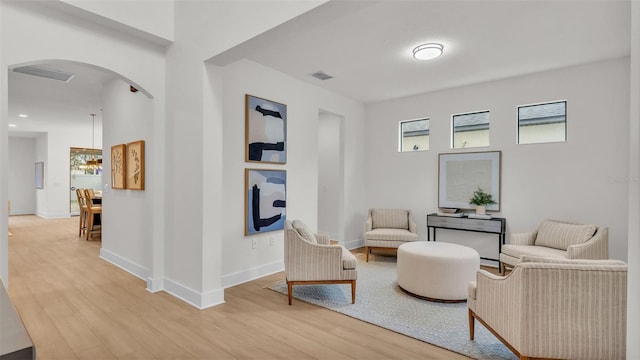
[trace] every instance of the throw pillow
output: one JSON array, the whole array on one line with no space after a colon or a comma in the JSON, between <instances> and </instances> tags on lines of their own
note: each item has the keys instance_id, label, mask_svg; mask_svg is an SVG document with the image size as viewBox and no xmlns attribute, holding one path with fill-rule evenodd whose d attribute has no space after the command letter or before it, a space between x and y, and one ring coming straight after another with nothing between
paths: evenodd
<instances>
[{"instance_id":1,"label":"throw pillow","mask_svg":"<svg viewBox=\"0 0 640 360\"><path fill-rule=\"evenodd\" d=\"M569 246L583 243L590 239L594 234L596 230L596 225L578 224L571 224L548 220L543 221L538 230L537 236L534 245L554 248L566 251Z\"/></svg>"},{"instance_id":2,"label":"throw pillow","mask_svg":"<svg viewBox=\"0 0 640 360\"><path fill-rule=\"evenodd\" d=\"M373 228L386 228L405 229L409 229L408 220L408 211L404 210L388 209L372 209L371 213L372 215L372 224Z\"/></svg>"},{"instance_id":3,"label":"throw pillow","mask_svg":"<svg viewBox=\"0 0 640 360\"><path fill-rule=\"evenodd\" d=\"M302 238L311 243L317 244L317 240L314 233L308 228L306 224L299 220L294 220L292 223L293 228L299 233Z\"/></svg>"}]
</instances>

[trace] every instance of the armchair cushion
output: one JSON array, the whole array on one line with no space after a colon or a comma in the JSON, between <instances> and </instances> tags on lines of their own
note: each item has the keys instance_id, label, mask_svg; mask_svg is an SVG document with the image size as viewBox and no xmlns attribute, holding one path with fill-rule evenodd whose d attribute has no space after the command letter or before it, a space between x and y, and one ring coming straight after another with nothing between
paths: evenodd
<instances>
[{"instance_id":1,"label":"armchair cushion","mask_svg":"<svg viewBox=\"0 0 640 360\"><path fill-rule=\"evenodd\" d=\"M376 228L376 229L366 232L366 239L369 240L399 241L413 241L417 240L417 234L411 232L405 229L389 228Z\"/></svg>"},{"instance_id":2,"label":"armchair cushion","mask_svg":"<svg viewBox=\"0 0 640 360\"><path fill-rule=\"evenodd\" d=\"M344 270L352 270L356 269L357 265L357 260L355 256L347 249L343 246L341 245L337 245L342 248L342 265Z\"/></svg>"},{"instance_id":3,"label":"armchair cushion","mask_svg":"<svg viewBox=\"0 0 640 360\"><path fill-rule=\"evenodd\" d=\"M590 239L594 234L597 226L593 225L568 223L546 220L541 223L538 229L537 236L535 240L535 246L542 246L566 251L569 246L583 243Z\"/></svg>"},{"instance_id":4,"label":"armchair cushion","mask_svg":"<svg viewBox=\"0 0 640 360\"><path fill-rule=\"evenodd\" d=\"M313 244L317 244L318 242L315 235L314 234L308 227L305 223L299 220L293 220L292 225L292 226L298 233L302 238L309 242Z\"/></svg>"},{"instance_id":5,"label":"armchair cushion","mask_svg":"<svg viewBox=\"0 0 640 360\"><path fill-rule=\"evenodd\" d=\"M543 257L563 259L567 259L566 251L561 250L549 247L540 246L514 245L508 244L502 245L502 253L521 260L522 257L527 255L537 257Z\"/></svg>"},{"instance_id":6,"label":"armchair cushion","mask_svg":"<svg viewBox=\"0 0 640 360\"><path fill-rule=\"evenodd\" d=\"M372 224L373 228L382 228L405 229L409 229L409 215L408 211L404 210L388 209L371 209L372 220Z\"/></svg>"}]
</instances>

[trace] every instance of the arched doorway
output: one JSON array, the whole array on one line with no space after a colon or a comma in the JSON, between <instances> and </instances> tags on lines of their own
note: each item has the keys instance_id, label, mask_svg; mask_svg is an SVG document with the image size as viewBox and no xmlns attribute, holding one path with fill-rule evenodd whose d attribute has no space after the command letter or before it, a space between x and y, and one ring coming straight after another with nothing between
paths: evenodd
<instances>
[{"instance_id":1,"label":"arched doorway","mask_svg":"<svg viewBox=\"0 0 640 360\"><path fill-rule=\"evenodd\" d=\"M70 164L69 149L75 147L88 148L93 146L90 114L95 114L103 128L96 137L95 147L102 149L105 155L103 165L104 176L101 187L105 190L104 195L105 200L103 216L111 220L103 222L103 233L100 256L105 259L146 280L150 275L153 262L151 258L153 243L151 236L152 212L141 210L148 205L153 189L153 179L149 179L145 193L137 193L127 190L112 190L110 186L110 150L112 145L142 140L153 146L153 98L147 90L125 77L110 70L90 64L63 60L42 60L8 66L7 124L14 124L8 131L10 166L12 162L44 162L45 176L43 189L35 189L29 185L29 191L37 192L33 212L45 218L69 217ZM33 160L12 150L10 139L14 138L33 139ZM29 72L44 71L46 75L73 74L68 78L63 80L23 72L26 67ZM15 193L10 177L8 191L9 197L19 199L20 193ZM3 245L1 263L9 264L8 249ZM127 232L123 234L121 228L124 223ZM14 205L11 211L20 211ZM21 213L29 213L28 207ZM1 274L4 280L9 274ZM25 179L34 175L26 174ZM15 199L12 204L20 204Z\"/></svg>"}]
</instances>

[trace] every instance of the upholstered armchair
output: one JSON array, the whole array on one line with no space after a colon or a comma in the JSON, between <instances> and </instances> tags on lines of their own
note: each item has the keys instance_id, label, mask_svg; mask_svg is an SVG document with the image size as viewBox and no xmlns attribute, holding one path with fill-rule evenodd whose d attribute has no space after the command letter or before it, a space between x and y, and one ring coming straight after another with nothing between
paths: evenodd
<instances>
[{"instance_id":1,"label":"upholstered armchair","mask_svg":"<svg viewBox=\"0 0 640 360\"><path fill-rule=\"evenodd\" d=\"M608 228L594 225L583 224L553 220L544 220L535 232L512 234L510 238L510 243L502 246L500 257L501 273L504 273L505 268L515 266L523 256L546 257L560 259L608 259Z\"/></svg>"},{"instance_id":2,"label":"upholstered armchair","mask_svg":"<svg viewBox=\"0 0 640 360\"><path fill-rule=\"evenodd\" d=\"M366 260L368 263L370 250L378 248L389 249L397 249L401 244L412 241L418 240L416 223L414 222L411 210L403 209L383 209L373 208L369 209L368 216L365 226L365 244Z\"/></svg>"},{"instance_id":3,"label":"upholstered armchair","mask_svg":"<svg viewBox=\"0 0 640 360\"><path fill-rule=\"evenodd\" d=\"M352 303L355 303L357 272L357 260L351 252L341 245L330 245L329 236L321 234L315 234L302 222L298 220L291 221L287 220L285 224L285 272L288 290L288 303L292 304L293 285L328 284L351 284Z\"/></svg>"},{"instance_id":4,"label":"upholstered armchair","mask_svg":"<svg viewBox=\"0 0 640 360\"><path fill-rule=\"evenodd\" d=\"M617 260L574 260L524 257L520 260L508 276L497 276L483 270L477 271L477 280L469 285L468 303L470 340L474 340L474 327L476 319L489 330L515 354L521 359L540 358L567 359L624 359L626 354L627 264Z\"/></svg>"}]
</instances>

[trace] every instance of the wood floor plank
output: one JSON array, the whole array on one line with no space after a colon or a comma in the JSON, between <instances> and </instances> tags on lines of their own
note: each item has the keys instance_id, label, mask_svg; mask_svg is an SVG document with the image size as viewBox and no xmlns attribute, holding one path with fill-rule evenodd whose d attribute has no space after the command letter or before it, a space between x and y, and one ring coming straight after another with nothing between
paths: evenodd
<instances>
[{"instance_id":1,"label":"wood floor plank","mask_svg":"<svg viewBox=\"0 0 640 360\"><path fill-rule=\"evenodd\" d=\"M225 289L225 303L209 309L199 310L164 292L150 293L145 288L145 282L99 258L100 240L87 241L77 236L78 218L45 220L35 216L10 216L9 221L13 235L9 240L10 295L34 342L38 359L323 359L433 359L460 360L466 357L323 308L297 300L289 307L286 296L268 289L269 285L284 279L283 272ZM355 251L359 261L364 261L364 252Z\"/></svg>"}]
</instances>

